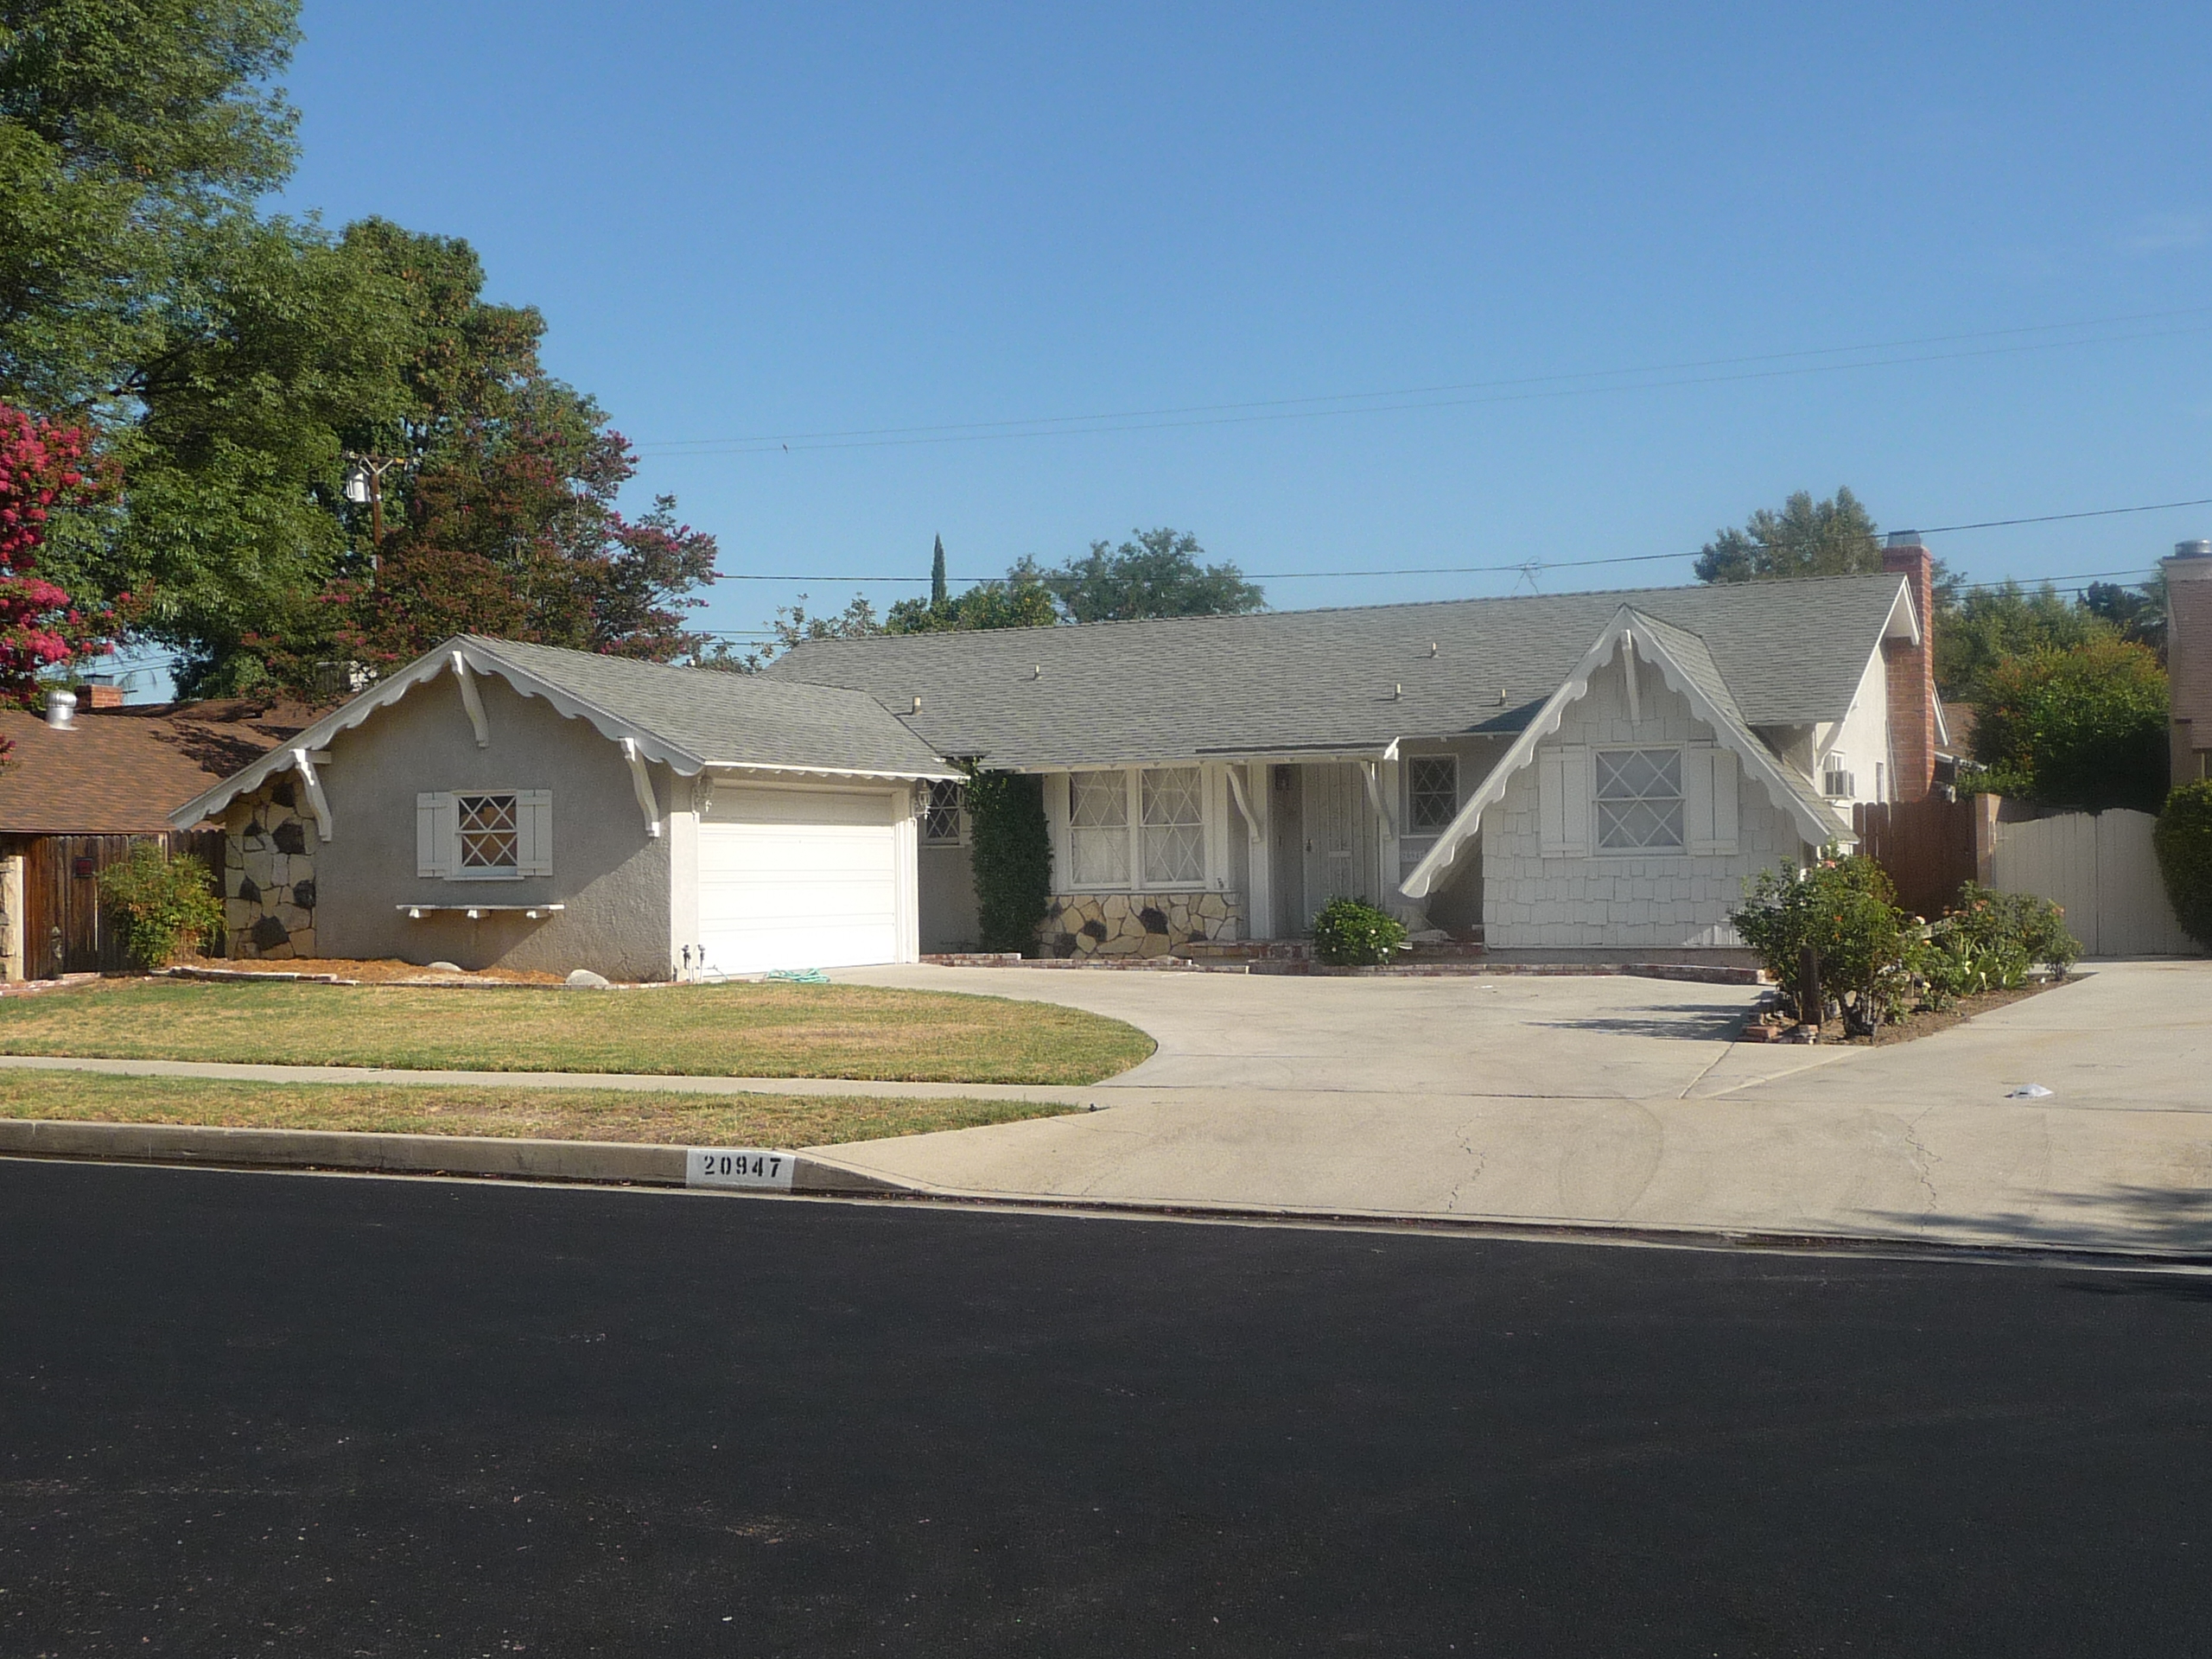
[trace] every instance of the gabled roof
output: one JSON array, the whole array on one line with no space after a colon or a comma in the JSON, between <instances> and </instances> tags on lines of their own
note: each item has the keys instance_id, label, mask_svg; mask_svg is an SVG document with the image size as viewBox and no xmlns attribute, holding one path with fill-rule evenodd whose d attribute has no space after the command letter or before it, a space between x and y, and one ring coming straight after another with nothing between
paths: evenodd
<instances>
[{"instance_id":1,"label":"gabled roof","mask_svg":"<svg viewBox=\"0 0 2212 1659\"><path fill-rule=\"evenodd\" d=\"M985 758L999 768L1042 770L1203 755L1380 751L1397 738L1521 731L1623 604L1700 637L1748 725L1795 726L1842 720L1906 587L1899 575L1875 574L1810 580L1465 601L990 632L912 635L801 643L772 666L768 677L864 690L903 715L917 696L923 705L906 722L941 754Z\"/></svg>"},{"instance_id":2,"label":"gabled roof","mask_svg":"<svg viewBox=\"0 0 2212 1659\"><path fill-rule=\"evenodd\" d=\"M317 751L422 683L465 665L473 675L496 675L523 696L543 697L565 717L583 719L611 741L628 742L643 759L664 763L684 776L721 766L823 777L894 779L952 779L960 777L876 701L862 693L713 671L673 667L582 652L463 635L448 639L302 731L276 753L250 765L170 815L179 828L213 816L296 761L296 752Z\"/></svg>"},{"instance_id":3,"label":"gabled roof","mask_svg":"<svg viewBox=\"0 0 2212 1659\"><path fill-rule=\"evenodd\" d=\"M1694 715L1713 729L1717 742L1738 754L1746 777L1761 785L1770 799L1790 813L1805 841L1815 846L1856 841L1853 829L1751 730L1704 639L1624 603L1530 720L1400 887L1411 899L1426 896L1467 839L1478 832L1483 813L1502 798L1511 778L1534 760L1541 741L1557 732L1568 709L1587 694L1591 677L1624 651L1658 669L1669 686L1688 700Z\"/></svg>"},{"instance_id":4,"label":"gabled roof","mask_svg":"<svg viewBox=\"0 0 2212 1659\"><path fill-rule=\"evenodd\" d=\"M169 810L310 724L316 712L304 705L273 699L223 699L194 702L80 709L70 728L55 731L37 714L18 709L0 709L0 734L12 741L12 748L0 771L0 833L25 835L159 834L168 830Z\"/></svg>"}]
</instances>

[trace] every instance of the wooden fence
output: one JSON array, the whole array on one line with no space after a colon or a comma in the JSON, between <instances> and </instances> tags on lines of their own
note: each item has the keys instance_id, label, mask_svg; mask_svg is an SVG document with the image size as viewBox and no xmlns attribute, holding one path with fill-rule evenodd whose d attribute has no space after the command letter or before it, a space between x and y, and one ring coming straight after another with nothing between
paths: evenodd
<instances>
[{"instance_id":1,"label":"wooden fence","mask_svg":"<svg viewBox=\"0 0 2212 1659\"><path fill-rule=\"evenodd\" d=\"M141 841L164 841L171 853L197 854L219 877L223 866L223 834L219 830L173 833L166 836L53 836L24 838L17 847L23 857L24 931L22 942L26 976L43 979L67 972L115 971L129 965L123 934L99 905L99 873L127 857L132 847Z\"/></svg>"},{"instance_id":2,"label":"wooden fence","mask_svg":"<svg viewBox=\"0 0 2212 1659\"><path fill-rule=\"evenodd\" d=\"M2090 956L2197 955L2200 949L2182 931L2165 894L2152 844L2153 817L2117 808L2095 815L2079 813L1997 822L1991 885L2007 892L2036 893L2063 906L2068 926Z\"/></svg>"},{"instance_id":3,"label":"wooden fence","mask_svg":"<svg viewBox=\"0 0 2212 1659\"><path fill-rule=\"evenodd\" d=\"M1852 810L1860 850L1880 863L1897 887L1900 906L1908 912L1934 918L1953 906L1961 884L1970 880L1989 882L1987 821L1993 820L1996 802L1985 797L1951 801L1933 797L1916 803L1856 804Z\"/></svg>"}]
</instances>

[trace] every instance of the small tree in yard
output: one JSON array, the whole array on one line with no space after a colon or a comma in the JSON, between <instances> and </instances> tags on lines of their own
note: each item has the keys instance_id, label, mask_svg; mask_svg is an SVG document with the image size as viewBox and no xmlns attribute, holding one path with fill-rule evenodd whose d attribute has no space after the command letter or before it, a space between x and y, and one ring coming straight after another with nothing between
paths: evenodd
<instances>
[{"instance_id":1,"label":"small tree in yard","mask_svg":"<svg viewBox=\"0 0 2212 1659\"><path fill-rule=\"evenodd\" d=\"M99 877L100 893L106 908L125 927L130 956L149 969L165 967L189 947L205 943L224 925L225 910L207 864L190 854L165 858L159 845L140 842L124 861L109 867Z\"/></svg>"},{"instance_id":2,"label":"small tree in yard","mask_svg":"<svg viewBox=\"0 0 2212 1659\"><path fill-rule=\"evenodd\" d=\"M1807 947L1815 952L1823 999L1832 994L1842 1007L1847 1033L1864 1035L1906 1010L1912 990L1909 963L1916 943L1895 901L1894 887L1878 864L1865 855L1827 856L1802 872L1783 866L1761 873L1748 882L1745 906L1732 913L1731 921L1778 983L1802 1024L1819 1024L1823 1009L1812 1005L1801 978Z\"/></svg>"},{"instance_id":3,"label":"small tree in yard","mask_svg":"<svg viewBox=\"0 0 2212 1659\"><path fill-rule=\"evenodd\" d=\"M2106 636L2065 651L2038 651L2007 659L1989 671L1984 681L1974 740L1979 771L1969 781L1983 792L2005 794L2042 804L2099 811L2113 806L2156 812L2165 796L2168 760L2168 688L2165 672L2151 648Z\"/></svg>"}]
</instances>

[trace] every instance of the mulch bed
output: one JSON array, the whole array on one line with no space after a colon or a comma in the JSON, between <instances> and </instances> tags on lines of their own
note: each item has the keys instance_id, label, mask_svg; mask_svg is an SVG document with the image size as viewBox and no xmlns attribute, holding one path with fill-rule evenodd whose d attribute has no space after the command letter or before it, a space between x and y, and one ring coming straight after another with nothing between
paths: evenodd
<instances>
[{"instance_id":1,"label":"mulch bed","mask_svg":"<svg viewBox=\"0 0 2212 1659\"><path fill-rule=\"evenodd\" d=\"M1979 1014L2017 1002L2076 981L2079 975L2066 979L2038 982L2017 989L1995 991L1960 999L1952 1007L1942 1011L1916 1011L1899 1021L1881 1027L1874 1038L1846 1035L1841 1020L1828 1020L1822 1025L1819 1037L1820 1045L1847 1045L1859 1046L1886 1046L1924 1037L1963 1023Z\"/></svg>"}]
</instances>

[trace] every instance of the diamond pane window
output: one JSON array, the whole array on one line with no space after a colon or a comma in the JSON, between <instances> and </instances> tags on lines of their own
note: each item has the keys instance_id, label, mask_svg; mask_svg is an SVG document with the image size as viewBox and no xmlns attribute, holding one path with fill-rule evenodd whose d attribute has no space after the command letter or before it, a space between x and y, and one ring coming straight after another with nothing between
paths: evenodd
<instances>
[{"instance_id":1,"label":"diamond pane window","mask_svg":"<svg viewBox=\"0 0 2212 1659\"><path fill-rule=\"evenodd\" d=\"M1414 757L1408 760L1409 827L1414 832L1441 830L1448 826L1459 810L1456 756Z\"/></svg>"},{"instance_id":2,"label":"diamond pane window","mask_svg":"<svg viewBox=\"0 0 2212 1659\"><path fill-rule=\"evenodd\" d=\"M957 843L961 838L961 813L964 787L957 781L937 780L929 785L929 798L922 819L922 836L925 842L937 843Z\"/></svg>"},{"instance_id":3,"label":"diamond pane window","mask_svg":"<svg viewBox=\"0 0 2212 1659\"><path fill-rule=\"evenodd\" d=\"M513 871L518 869L519 840L516 795L511 794L457 796L459 861L463 871Z\"/></svg>"},{"instance_id":4,"label":"diamond pane window","mask_svg":"<svg viewBox=\"0 0 2212 1659\"><path fill-rule=\"evenodd\" d=\"M1075 772L1071 779L1070 849L1073 884L1081 887L1126 886L1128 877L1128 807L1126 774L1119 772Z\"/></svg>"},{"instance_id":5,"label":"diamond pane window","mask_svg":"<svg viewBox=\"0 0 2212 1659\"><path fill-rule=\"evenodd\" d=\"M1141 774L1144 879L1147 884L1195 884L1205 880L1204 845L1200 772L1197 767L1149 770Z\"/></svg>"},{"instance_id":6,"label":"diamond pane window","mask_svg":"<svg viewBox=\"0 0 2212 1659\"><path fill-rule=\"evenodd\" d=\"M1601 849L1612 851L1675 850L1684 846L1681 754L1678 749L1599 751L1595 754L1598 843Z\"/></svg>"}]
</instances>

